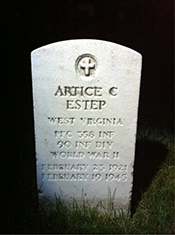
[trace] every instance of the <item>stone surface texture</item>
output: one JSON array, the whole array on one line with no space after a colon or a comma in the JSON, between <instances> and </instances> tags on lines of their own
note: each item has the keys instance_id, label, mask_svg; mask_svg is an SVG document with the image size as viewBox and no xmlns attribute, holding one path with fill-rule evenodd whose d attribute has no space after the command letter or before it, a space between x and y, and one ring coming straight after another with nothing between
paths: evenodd
<instances>
[{"instance_id":1,"label":"stone surface texture","mask_svg":"<svg viewBox=\"0 0 175 235\"><path fill-rule=\"evenodd\" d=\"M59 42L44 46L35 50L31 54L35 128L36 155L37 163L37 180L40 198L44 196L54 200L55 194L60 196L64 201L72 201L73 198L79 202L83 198L93 204L109 205L110 200L113 200L115 209L123 208L125 211L129 204L132 190L133 172L139 95L141 68L141 55L133 50L114 43L98 40L72 40Z\"/></svg>"}]
</instances>

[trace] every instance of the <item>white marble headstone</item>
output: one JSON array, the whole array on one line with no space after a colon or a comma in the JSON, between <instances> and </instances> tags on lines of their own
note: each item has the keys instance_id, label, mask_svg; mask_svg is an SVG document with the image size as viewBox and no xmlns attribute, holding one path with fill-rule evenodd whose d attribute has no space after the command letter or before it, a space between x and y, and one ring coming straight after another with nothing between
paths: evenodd
<instances>
[{"instance_id":1,"label":"white marble headstone","mask_svg":"<svg viewBox=\"0 0 175 235\"><path fill-rule=\"evenodd\" d=\"M135 149L138 106L141 68L141 55L133 50L114 43L98 40L85 40L72 40L59 42L44 46L33 51L31 55L35 127L36 154L37 164L37 181L40 192L40 197L44 196L54 200L56 194L66 201L72 201L73 197L78 202L82 197L90 202L100 202L105 204L109 199L109 195L114 196L114 207L117 209L122 208L126 210L129 204L132 190L133 172Z\"/></svg>"}]
</instances>

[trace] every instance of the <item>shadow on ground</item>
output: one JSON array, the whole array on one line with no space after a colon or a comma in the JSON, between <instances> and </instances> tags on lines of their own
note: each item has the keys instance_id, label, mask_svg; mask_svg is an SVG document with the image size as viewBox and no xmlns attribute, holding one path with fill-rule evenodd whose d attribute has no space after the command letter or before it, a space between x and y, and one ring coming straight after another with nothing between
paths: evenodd
<instances>
[{"instance_id":1,"label":"shadow on ground","mask_svg":"<svg viewBox=\"0 0 175 235\"><path fill-rule=\"evenodd\" d=\"M131 216L135 213L142 195L148 188L152 180L159 168L162 162L165 160L167 151L166 147L162 144L158 142L155 142L151 141L144 139L146 140L141 140L136 142L136 150L135 159L134 170L133 187L131 203Z\"/></svg>"}]
</instances>

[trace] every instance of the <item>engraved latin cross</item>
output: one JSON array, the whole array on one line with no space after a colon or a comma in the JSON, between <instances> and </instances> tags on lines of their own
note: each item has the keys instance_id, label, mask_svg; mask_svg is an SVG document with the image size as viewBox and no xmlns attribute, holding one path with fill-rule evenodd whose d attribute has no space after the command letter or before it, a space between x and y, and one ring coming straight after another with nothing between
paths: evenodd
<instances>
[{"instance_id":1,"label":"engraved latin cross","mask_svg":"<svg viewBox=\"0 0 175 235\"><path fill-rule=\"evenodd\" d=\"M90 58L87 57L85 58L81 61L80 62L80 66L83 70L84 68L85 75L88 76L90 75L90 69L96 68L95 67L95 63L93 62L92 61Z\"/></svg>"}]
</instances>

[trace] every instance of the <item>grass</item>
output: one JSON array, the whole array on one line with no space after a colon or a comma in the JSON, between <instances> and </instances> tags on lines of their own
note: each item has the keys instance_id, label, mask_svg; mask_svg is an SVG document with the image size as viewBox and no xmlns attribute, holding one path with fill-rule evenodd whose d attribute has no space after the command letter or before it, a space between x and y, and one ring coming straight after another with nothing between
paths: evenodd
<instances>
[{"instance_id":1,"label":"grass","mask_svg":"<svg viewBox=\"0 0 175 235\"><path fill-rule=\"evenodd\" d=\"M82 204L77 204L77 202L73 201L72 205L67 205L58 197L56 197L56 204L50 203L46 208L43 204L39 204L38 210L33 210L32 206L28 213L29 214L28 219L21 220L21 227L12 232L23 233L57 233L55 234L64 233L72 234L76 233L81 234L85 233L104 234L162 234L171 234L175 233L174 201L174 185L175 176L174 155L175 151L173 135L165 129L163 130L153 130L148 127L139 130L137 137L138 140L146 139L150 141L160 143L165 146L168 151L166 158L162 163L155 175L146 191L142 195L135 212L131 217L130 213L124 214L121 209L117 214L113 208L113 200L115 192L112 195L109 190L109 204L107 210L100 213L97 207L92 208L82 199ZM109 211L113 211L110 215Z\"/></svg>"}]
</instances>

